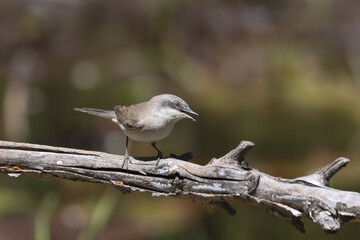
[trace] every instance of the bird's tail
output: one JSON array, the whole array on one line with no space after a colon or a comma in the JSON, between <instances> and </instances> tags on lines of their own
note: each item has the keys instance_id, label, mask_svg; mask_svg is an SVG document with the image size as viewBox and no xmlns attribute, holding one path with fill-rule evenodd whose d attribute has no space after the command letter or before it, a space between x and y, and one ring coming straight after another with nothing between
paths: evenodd
<instances>
[{"instance_id":1,"label":"bird's tail","mask_svg":"<svg viewBox=\"0 0 360 240\"><path fill-rule=\"evenodd\" d=\"M116 115L114 111L109 110L105 110L90 108L74 108L75 111L78 111L93 115L97 116L114 121L116 121Z\"/></svg>"}]
</instances>

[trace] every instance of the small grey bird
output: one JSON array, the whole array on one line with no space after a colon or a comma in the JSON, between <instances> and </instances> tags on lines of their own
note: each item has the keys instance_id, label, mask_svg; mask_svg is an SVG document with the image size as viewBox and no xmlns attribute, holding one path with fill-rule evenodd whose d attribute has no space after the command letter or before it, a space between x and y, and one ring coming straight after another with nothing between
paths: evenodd
<instances>
[{"instance_id":1,"label":"small grey bird","mask_svg":"<svg viewBox=\"0 0 360 240\"><path fill-rule=\"evenodd\" d=\"M182 119L187 118L194 120L188 113L199 115L190 108L187 103L181 98L171 94L163 94L155 96L148 101L127 106L123 106L119 105L114 108L114 111L89 108L74 108L74 110L86 113L108 119L119 125L122 131L126 136L126 146L124 166L126 161L130 161L128 149L128 140L129 138L135 141L144 142L151 142L152 147L157 151L158 162L163 157L162 153L156 146L156 142L168 136L171 132L176 122Z\"/></svg>"}]
</instances>

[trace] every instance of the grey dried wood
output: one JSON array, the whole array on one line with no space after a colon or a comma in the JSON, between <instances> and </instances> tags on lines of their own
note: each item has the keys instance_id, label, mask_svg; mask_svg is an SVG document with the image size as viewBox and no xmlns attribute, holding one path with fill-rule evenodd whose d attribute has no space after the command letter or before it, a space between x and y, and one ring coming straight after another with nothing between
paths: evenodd
<instances>
[{"instance_id":1,"label":"grey dried wood","mask_svg":"<svg viewBox=\"0 0 360 240\"><path fill-rule=\"evenodd\" d=\"M287 179L274 177L247 166L244 160L244 154L254 146L252 142L242 141L239 146L221 158L211 160L207 165L203 166L173 158L166 158L157 163L156 159L131 159L131 163L122 168L124 157L106 153L31 144L0 141L0 171L11 176L27 175L48 178L58 178L108 184L112 185L122 192L127 193L136 191L149 192L156 196L170 196L188 199L200 203L220 208L231 214L237 213L227 201L241 201L245 203L261 207L278 217L285 220L295 226L300 232L305 232L301 217L310 218L326 232L333 233L339 230L342 224L351 221L360 222L360 194L355 192L337 190L329 186L329 179L350 161L345 158L339 158L313 174L295 179Z\"/></svg>"}]
</instances>

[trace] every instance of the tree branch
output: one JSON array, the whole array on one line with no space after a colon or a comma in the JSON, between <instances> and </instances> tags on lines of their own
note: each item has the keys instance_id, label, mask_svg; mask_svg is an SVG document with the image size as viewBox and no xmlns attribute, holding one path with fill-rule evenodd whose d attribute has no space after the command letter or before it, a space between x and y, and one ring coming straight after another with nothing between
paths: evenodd
<instances>
[{"instance_id":1,"label":"tree branch","mask_svg":"<svg viewBox=\"0 0 360 240\"><path fill-rule=\"evenodd\" d=\"M188 199L197 202L222 209L233 216L236 212L227 201L234 200L261 207L276 216L292 224L301 232L305 232L301 217L310 218L326 232L334 233L340 228L342 224L351 221L360 222L360 193L338 190L329 187L329 179L350 161L344 158L339 158L327 166L310 175L294 179L286 179L271 176L248 167L244 160L244 154L254 146L253 142L244 141L236 148L219 159L212 159L207 165L203 166L173 158L162 159L156 166L156 159L150 158L132 158L126 169L121 169L125 157L106 153L21 143L0 141L0 171L14 177L22 175L26 175L49 178L59 178L109 184L114 186L123 193L129 193L134 191L149 192L156 196L170 196Z\"/></svg>"}]
</instances>

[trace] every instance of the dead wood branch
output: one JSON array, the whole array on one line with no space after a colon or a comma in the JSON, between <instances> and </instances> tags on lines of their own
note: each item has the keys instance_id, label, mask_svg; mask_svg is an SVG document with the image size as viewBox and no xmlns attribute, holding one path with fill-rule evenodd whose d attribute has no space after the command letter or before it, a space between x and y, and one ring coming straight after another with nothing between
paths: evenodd
<instances>
[{"instance_id":1,"label":"dead wood branch","mask_svg":"<svg viewBox=\"0 0 360 240\"><path fill-rule=\"evenodd\" d=\"M156 159L145 161L133 158L126 169L122 169L123 156L114 155L105 153L22 143L0 141L0 171L11 176L27 175L42 177L60 178L98 183L110 184L124 193L136 191L149 192L156 196L168 196L179 197L221 208L230 214L235 214L236 212L227 201L234 200L262 207L269 212L293 224L299 231L305 232L301 217L310 218L326 232L336 232L343 223L351 221L360 222L360 193L338 190L329 187L329 180L336 172L347 164L350 160L343 158L338 159L311 175L293 179L286 179L271 176L248 167L244 160L245 153L255 145L251 142L242 141L238 147L219 159L213 159L205 166L170 158L163 159L156 165Z\"/></svg>"}]
</instances>

